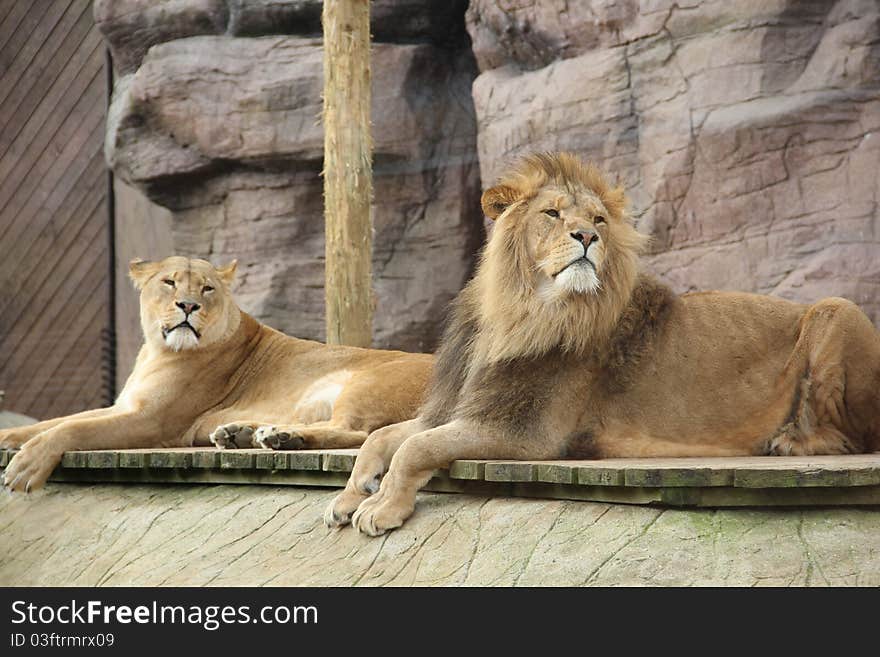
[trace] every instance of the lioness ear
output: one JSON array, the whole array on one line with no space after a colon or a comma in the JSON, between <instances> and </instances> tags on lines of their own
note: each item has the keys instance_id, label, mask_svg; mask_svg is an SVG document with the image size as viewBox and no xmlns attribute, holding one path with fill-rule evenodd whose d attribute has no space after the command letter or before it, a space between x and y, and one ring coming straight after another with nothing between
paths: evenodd
<instances>
[{"instance_id":1,"label":"lioness ear","mask_svg":"<svg viewBox=\"0 0 880 657\"><path fill-rule=\"evenodd\" d=\"M237 267L237 258L225 267L217 269L219 275L225 284L229 285L234 281L235 274Z\"/></svg>"},{"instance_id":2,"label":"lioness ear","mask_svg":"<svg viewBox=\"0 0 880 657\"><path fill-rule=\"evenodd\" d=\"M129 275L138 290L142 289L145 284L159 269L159 263L145 261L139 258L135 258L129 262Z\"/></svg>"},{"instance_id":3,"label":"lioness ear","mask_svg":"<svg viewBox=\"0 0 880 657\"><path fill-rule=\"evenodd\" d=\"M505 185L498 185L485 191L482 196L481 203L484 214L489 218L494 220L499 216L513 203L517 200L519 195L512 187Z\"/></svg>"}]
</instances>

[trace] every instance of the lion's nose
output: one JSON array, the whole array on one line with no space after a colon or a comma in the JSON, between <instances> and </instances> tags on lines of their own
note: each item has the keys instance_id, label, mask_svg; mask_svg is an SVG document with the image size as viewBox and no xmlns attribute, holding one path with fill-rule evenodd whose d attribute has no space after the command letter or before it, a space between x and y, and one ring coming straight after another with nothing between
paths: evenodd
<instances>
[{"instance_id":1,"label":"lion's nose","mask_svg":"<svg viewBox=\"0 0 880 657\"><path fill-rule=\"evenodd\" d=\"M594 242L598 240L598 235L594 232L586 230L579 230L574 232L570 233L571 237L577 241L581 242L585 248Z\"/></svg>"},{"instance_id":2,"label":"lion's nose","mask_svg":"<svg viewBox=\"0 0 880 657\"><path fill-rule=\"evenodd\" d=\"M201 306L198 303L186 301L182 301L180 302L176 302L176 306L183 310L187 316L188 315L200 309Z\"/></svg>"}]
</instances>

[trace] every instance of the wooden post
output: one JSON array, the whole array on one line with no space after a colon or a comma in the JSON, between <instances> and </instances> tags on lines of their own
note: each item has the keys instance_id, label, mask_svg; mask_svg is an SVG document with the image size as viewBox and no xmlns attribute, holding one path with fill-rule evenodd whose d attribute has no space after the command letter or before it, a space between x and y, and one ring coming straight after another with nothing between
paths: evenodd
<instances>
[{"instance_id":1,"label":"wooden post","mask_svg":"<svg viewBox=\"0 0 880 657\"><path fill-rule=\"evenodd\" d=\"M323 123L325 139L324 155L325 257L326 343L367 347L371 345L373 301L371 281L372 231L371 208L372 187L370 114L371 94L369 12L369 0L324 0L322 17L324 48L323 70L324 76Z\"/></svg>"}]
</instances>

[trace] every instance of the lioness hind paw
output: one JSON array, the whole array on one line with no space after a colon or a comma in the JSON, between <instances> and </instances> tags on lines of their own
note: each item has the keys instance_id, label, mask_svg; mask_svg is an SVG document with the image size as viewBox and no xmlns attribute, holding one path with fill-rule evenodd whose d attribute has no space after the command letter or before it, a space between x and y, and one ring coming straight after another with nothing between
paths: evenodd
<instances>
[{"instance_id":1,"label":"lioness hind paw","mask_svg":"<svg viewBox=\"0 0 880 657\"><path fill-rule=\"evenodd\" d=\"M272 426L264 426L258 428L254 433L253 439L255 443L266 449L279 450L294 450L303 448L306 445L304 439L294 431L280 427Z\"/></svg>"},{"instance_id":2,"label":"lioness hind paw","mask_svg":"<svg viewBox=\"0 0 880 657\"><path fill-rule=\"evenodd\" d=\"M254 433L254 427L238 423L231 423L217 427L210 435L208 440L219 449L230 449L251 447Z\"/></svg>"}]
</instances>

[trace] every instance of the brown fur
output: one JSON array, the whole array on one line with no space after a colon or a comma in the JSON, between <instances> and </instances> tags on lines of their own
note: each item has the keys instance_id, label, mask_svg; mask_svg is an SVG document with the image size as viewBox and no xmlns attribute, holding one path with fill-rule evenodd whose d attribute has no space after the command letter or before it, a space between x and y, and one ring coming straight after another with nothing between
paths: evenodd
<instances>
[{"instance_id":1,"label":"brown fur","mask_svg":"<svg viewBox=\"0 0 880 657\"><path fill-rule=\"evenodd\" d=\"M363 532L374 536L401 524L413 510L416 491L440 468L457 459L549 459L573 454L580 457L717 456L764 454L839 454L880 449L880 334L856 305L842 299L826 299L810 307L771 297L740 293L709 292L678 296L638 271L637 255L645 240L626 217L623 193L610 188L593 168L562 154L527 157L482 198L484 210L497 222L475 277L460 296L447 339L467 335L468 349L440 347L437 373L459 373L453 386L441 379L431 387L426 408L447 408L445 414L425 415L401 428L387 427L366 442L345 491L333 503L324 517L331 526L351 520ZM556 271L578 253L584 236L590 237L597 282L583 275L578 286L561 287Z\"/></svg>"},{"instance_id":2,"label":"brown fur","mask_svg":"<svg viewBox=\"0 0 880 657\"><path fill-rule=\"evenodd\" d=\"M145 340L130 378L113 406L0 432L0 447L21 449L7 467L3 483L13 490L32 490L42 485L67 450L206 445L213 441L219 447L249 447L255 439L261 446L281 449L359 446L374 429L414 417L423 397L433 360L429 355L332 346L286 336L256 321L237 307L229 291L236 265L218 270L205 261L174 257L156 263L132 262L131 275L141 293L141 316ZM177 303L198 303L190 316L192 328L171 329L186 316Z\"/></svg>"}]
</instances>

